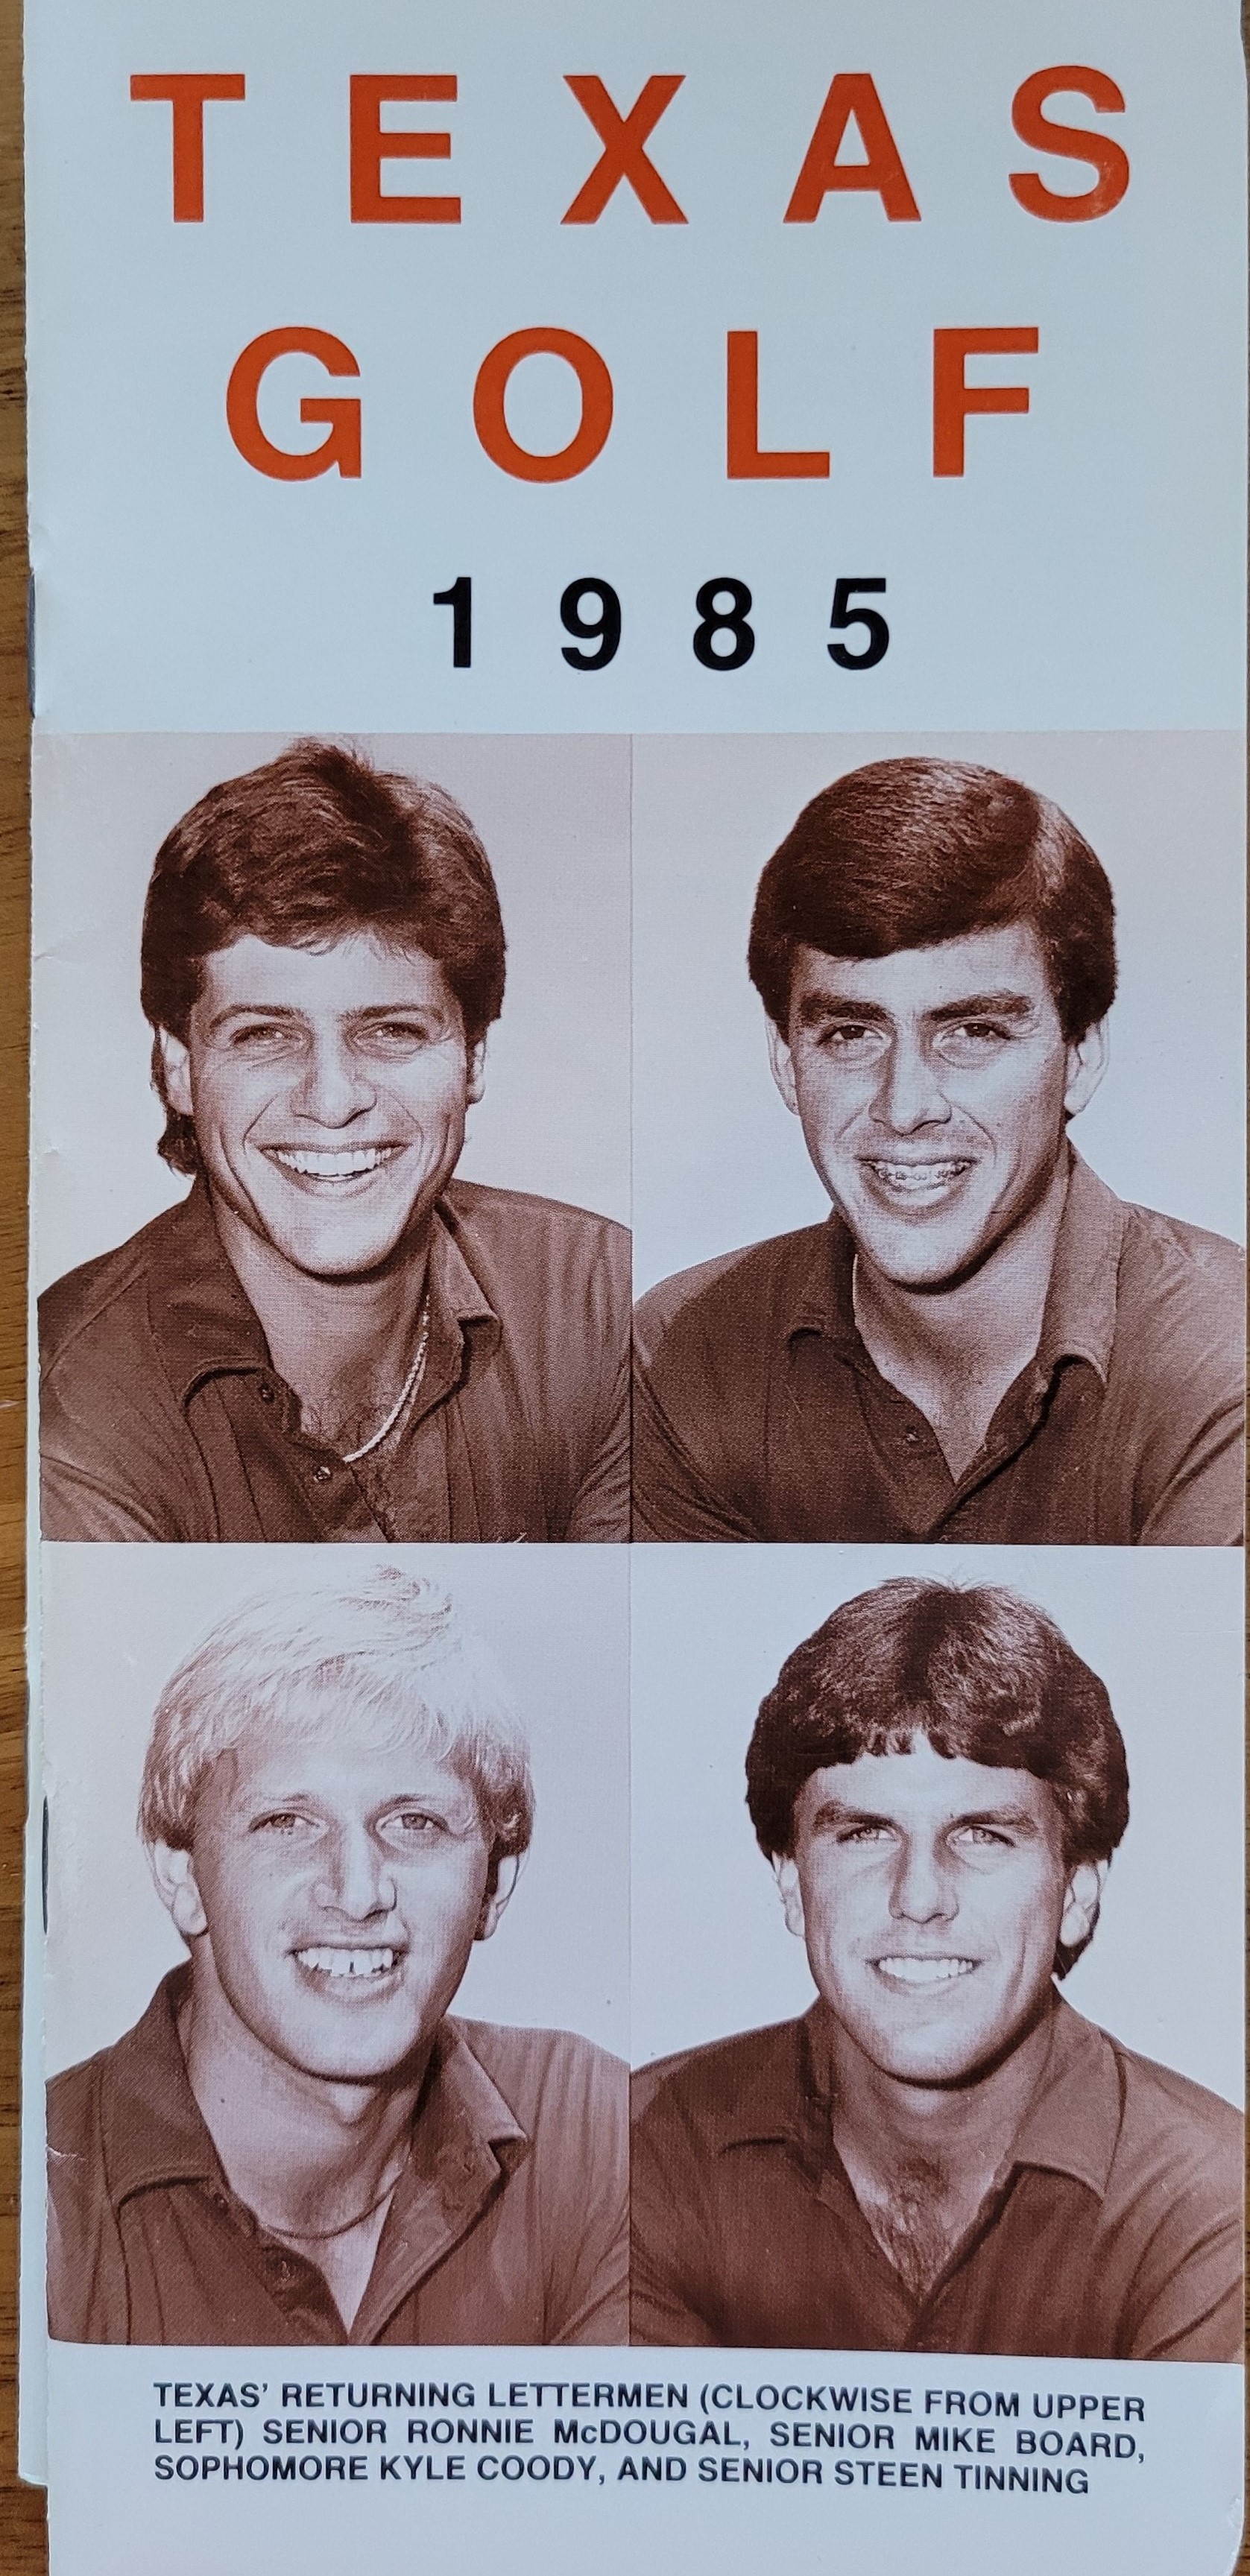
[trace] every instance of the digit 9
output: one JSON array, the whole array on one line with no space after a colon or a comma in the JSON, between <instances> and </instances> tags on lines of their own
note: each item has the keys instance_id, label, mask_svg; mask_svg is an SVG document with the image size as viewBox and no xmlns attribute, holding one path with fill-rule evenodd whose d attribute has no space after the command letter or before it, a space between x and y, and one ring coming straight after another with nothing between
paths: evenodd
<instances>
[{"instance_id":1,"label":"digit 9","mask_svg":"<svg viewBox=\"0 0 1250 2576\"><path fill-rule=\"evenodd\" d=\"M620 643L622 619L619 596L611 584L599 577L581 577L565 587L560 600L560 618L566 632L580 639L581 643L562 648L562 657L571 668L584 672L603 670L614 659ZM599 603L598 617L588 618L582 614L582 602L590 596ZM594 645L594 650L583 650L581 645Z\"/></svg>"}]
</instances>

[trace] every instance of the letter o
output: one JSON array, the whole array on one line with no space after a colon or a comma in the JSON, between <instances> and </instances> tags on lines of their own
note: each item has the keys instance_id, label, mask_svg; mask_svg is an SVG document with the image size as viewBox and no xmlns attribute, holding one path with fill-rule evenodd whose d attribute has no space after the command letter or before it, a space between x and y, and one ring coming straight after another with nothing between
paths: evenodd
<instances>
[{"instance_id":1,"label":"letter o","mask_svg":"<svg viewBox=\"0 0 1250 2576\"><path fill-rule=\"evenodd\" d=\"M312 479L336 468L342 477L355 479L361 475L361 405L358 397L302 397L299 408L300 422L327 425L327 437L310 452L290 452L273 445L261 427L257 409L260 386L269 365L280 356L297 353L317 359L332 377L358 377L360 370L354 355L342 340L320 329L294 326L263 333L245 347L231 371L226 394L226 416L231 438L246 462L272 479L295 482Z\"/></svg>"},{"instance_id":2,"label":"letter o","mask_svg":"<svg viewBox=\"0 0 1250 2576\"><path fill-rule=\"evenodd\" d=\"M613 418L613 387L607 365L591 344L574 333L560 329L530 328L508 335L490 351L480 367L474 388L473 417L478 440L492 462L515 478L537 483L565 481L582 473L597 459L607 441ZM566 447L548 455L533 454L513 440L505 415L506 392L514 370L527 356L549 354L563 359L576 373L581 391L581 417L577 433Z\"/></svg>"}]
</instances>

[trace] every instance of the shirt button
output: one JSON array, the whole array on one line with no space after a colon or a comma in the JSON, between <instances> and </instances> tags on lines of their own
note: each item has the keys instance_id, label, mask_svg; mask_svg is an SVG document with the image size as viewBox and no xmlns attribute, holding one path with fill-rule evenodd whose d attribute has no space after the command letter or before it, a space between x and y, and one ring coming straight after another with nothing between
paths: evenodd
<instances>
[{"instance_id":1,"label":"shirt button","mask_svg":"<svg viewBox=\"0 0 1250 2576\"><path fill-rule=\"evenodd\" d=\"M313 1470L314 1482L323 1483L330 1480L333 1471L329 1464L322 1463L315 1466Z\"/></svg>"},{"instance_id":2,"label":"shirt button","mask_svg":"<svg viewBox=\"0 0 1250 2576\"><path fill-rule=\"evenodd\" d=\"M918 1430L914 1427L909 1427L906 1432L906 1439L909 1445L917 1445L920 1436Z\"/></svg>"},{"instance_id":3,"label":"shirt button","mask_svg":"<svg viewBox=\"0 0 1250 2576\"><path fill-rule=\"evenodd\" d=\"M261 1402L271 1405L275 1400L275 1391L271 1383L265 1379L260 1379L258 1386L258 1392Z\"/></svg>"}]
</instances>

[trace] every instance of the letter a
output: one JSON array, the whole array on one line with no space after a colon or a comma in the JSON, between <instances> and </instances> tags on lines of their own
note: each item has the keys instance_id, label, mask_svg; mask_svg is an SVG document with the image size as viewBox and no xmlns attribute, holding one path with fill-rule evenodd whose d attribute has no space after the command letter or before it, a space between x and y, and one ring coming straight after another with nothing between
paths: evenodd
<instances>
[{"instance_id":1,"label":"letter a","mask_svg":"<svg viewBox=\"0 0 1250 2576\"><path fill-rule=\"evenodd\" d=\"M877 192L890 222L920 220L920 212L873 80L869 74L837 74L831 85L784 218L787 223L815 222L827 193L839 191ZM853 118L868 156L863 163L840 163L836 157Z\"/></svg>"}]
</instances>

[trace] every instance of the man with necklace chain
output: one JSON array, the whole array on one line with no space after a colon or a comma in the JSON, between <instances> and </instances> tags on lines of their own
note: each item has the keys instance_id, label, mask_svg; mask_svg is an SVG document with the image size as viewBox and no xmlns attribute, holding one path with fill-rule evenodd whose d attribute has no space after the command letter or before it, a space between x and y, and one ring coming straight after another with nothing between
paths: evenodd
<instances>
[{"instance_id":1,"label":"man with necklace chain","mask_svg":"<svg viewBox=\"0 0 1250 2576\"><path fill-rule=\"evenodd\" d=\"M506 2027L450 2014L474 1946L496 1931L530 1839L534 1810L526 1747L494 1662L433 1585L389 1564L335 1590L264 1597L222 1621L164 1687L144 1769L140 1823L157 1888L189 1953L123 2039L54 2079L49 2091L49 2322L60 2340L178 2345L612 2343L626 2333L625 2068L574 2033Z\"/></svg>"},{"instance_id":2,"label":"man with necklace chain","mask_svg":"<svg viewBox=\"0 0 1250 2576\"><path fill-rule=\"evenodd\" d=\"M153 1079L167 1115L160 1154L194 1182L188 1197L120 1247L65 1276L41 1299L43 1534L52 1539L179 1541L613 1541L628 1535L628 1236L606 1219L541 1198L454 1180L504 990L504 934L488 856L465 812L432 783L380 772L338 745L305 741L258 769L211 789L165 838L149 888L143 933L142 1000L153 1031Z\"/></svg>"}]
</instances>

